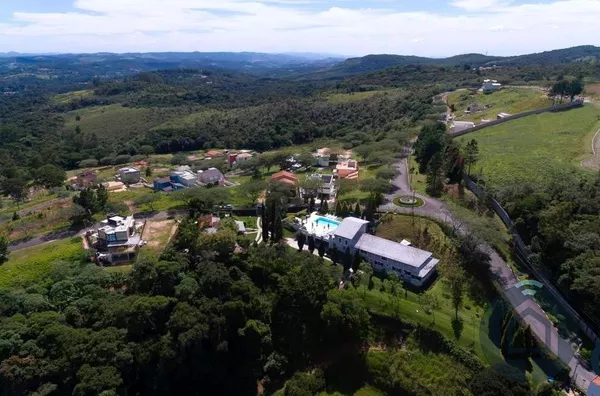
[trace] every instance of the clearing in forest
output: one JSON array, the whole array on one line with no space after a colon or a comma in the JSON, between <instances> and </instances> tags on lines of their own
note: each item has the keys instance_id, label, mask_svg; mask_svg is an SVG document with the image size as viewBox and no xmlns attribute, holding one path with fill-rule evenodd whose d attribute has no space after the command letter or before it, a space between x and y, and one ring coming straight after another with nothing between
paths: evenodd
<instances>
[{"instance_id":1,"label":"clearing in forest","mask_svg":"<svg viewBox=\"0 0 600 396\"><path fill-rule=\"evenodd\" d=\"M471 172L486 181L486 185L493 188L500 188L523 183L546 185L548 181L582 169L580 161L592 155L591 144L593 136L600 126L600 112L592 104L583 107L562 112L534 115L496 125L458 138L463 144L472 139L476 139L479 145L480 159Z\"/></svg>"},{"instance_id":2,"label":"clearing in forest","mask_svg":"<svg viewBox=\"0 0 600 396\"><path fill-rule=\"evenodd\" d=\"M465 121L471 121L479 124L482 119L489 120L495 120L498 113L504 113L515 114L531 110L547 107L552 105L552 101L548 98L546 93L538 89L522 88L505 88L497 92L486 94L480 92L474 93L467 90L462 90L451 93L447 97L447 104L456 106L454 113L456 120Z\"/></svg>"}]
</instances>

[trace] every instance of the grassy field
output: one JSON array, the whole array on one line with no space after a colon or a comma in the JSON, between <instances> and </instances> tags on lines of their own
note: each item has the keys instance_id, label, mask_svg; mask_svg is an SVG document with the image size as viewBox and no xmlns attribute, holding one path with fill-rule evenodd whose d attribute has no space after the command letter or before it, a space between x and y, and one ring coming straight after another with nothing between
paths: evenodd
<instances>
[{"instance_id":1,"label":"grassy field","mask_svg":"<svg viewBox=\"0 0 600 396\"><path fill-rule=\"evenodd\" d=\"M84 254L80 238L73 238L48 243L34 247L11 252L9 256L9 260L0 267L0 287L24 286L41 279L48 275L51 271L53 263L59 261L70 261L79 259Z\"/></svg>"},{"instance_id":2,"label":"grassy field","mask_svg":"<svg viewBox=\"0 0 600 396\"><path fill-rule=\"evenodd\" d=\"M459 138L462 143L475 138L479 143L480 159L471 172L485 179L487 185L496 188L522 183L544 183L548 180L579 169L581 160L591 155L590 143L593 135L600 126L600 113L594 106L586 105L585 107L558 113L546 113L527 117L487 128Z\"/></svg>"},{"instance_id":3,"label":"grassy field","mask_svg":"<svg viewBox=\"0 0 600 396\"><path fill-rule=\"evenodd\" d=\"M163 120L176 115L171 109L158 109L123 107L118 104L104 106L98 106L72 111L66 114L65 129L72 130L79 126L85 135L95 133L99 141L126 138L125 137L129 138L133 135L143 133L156 126L165 121ZM80 116L80 121L76 121L76 116Z\"/></svg>"},{"instance_id":4,"label":"grassy field","mask_svg":"<svg viewBox=\"0 0 600 396\"><path fill-rule=\"evenodd\" d=\"M545 93L536 89L516 88L505 88L498 92L489 94L477 93L473 93L470 91L459 91L449 94L447 100L448 104L454 104L455 108L455 115L457 120L466 121L471 121L478 123L483 119L496 119L496 114L502 112L513 114L550 106L552 102ZM482 107L486 105L492 105L489 109L469 114L464 113L467 108L475 104Z\"/></svg>"},{"instance_id":5,"label":"grassy field","mask_svg":"<svg viewBox=\"0 0 600 396\"><path fill-rule=\"evenodd\" d=\"M55 95L52 99L53 104L67 104L79 99L83 99L89 97L93 94L93 90L81 90L79 91L74 91Z\"/></svg>"}]
</instances>

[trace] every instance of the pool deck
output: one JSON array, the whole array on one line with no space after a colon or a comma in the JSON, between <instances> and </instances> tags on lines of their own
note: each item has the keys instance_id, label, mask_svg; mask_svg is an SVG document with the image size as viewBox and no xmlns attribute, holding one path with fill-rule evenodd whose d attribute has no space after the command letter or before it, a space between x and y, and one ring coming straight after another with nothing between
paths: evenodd
<instances>
[{"instance_id":1,"label":"pool deck","mask_svg":"<svg viewBox=\"0 0 600 396\"><path fill-rule=\"evenodd\" d=\"M333 233L337 229L339 225L339 220L335 216L329 215L321 215L317 212L313 212L308 219L302 221L301 225L305 229L308 234L311 234L317 237L322 238ZM317 221L322 218L327 219L324 221ZM337 225L332 224L334 221L338 223Z\"/></svg>"}]
</instances>

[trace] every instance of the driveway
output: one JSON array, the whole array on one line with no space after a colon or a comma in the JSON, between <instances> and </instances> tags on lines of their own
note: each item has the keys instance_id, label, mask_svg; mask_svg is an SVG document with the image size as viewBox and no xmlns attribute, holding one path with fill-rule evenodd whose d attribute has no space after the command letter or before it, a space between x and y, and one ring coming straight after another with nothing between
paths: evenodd
<instances>
[{"instance_id":1,"label":"driveway","mask_svg":"<svg viewBox=\"0 0 600 396\"><path fill-rule=\"evenodd\" d=\"M594 372L589 371L580 365L574 349L569 340L561 338L557 330L552 324L541 307L537 304L533 298L522 294L520 289L515 286L518 280L507 263L487 243L482 242L481 248L490 255L491 261L490 266L496 280L500 286L504 295L524 321L530 325L535 335L556 355L571 368L571 377L575 384L581 389L587 390L596 375ZM460 233L468 232L464 226L453 217L446 204L434 198L415 193L416 197L422 198L426 205L418 208L406 208L397 206L393 202L393 198L399 195L413 195L410 185L407 159L402 159L394 165L399 172L392 182L394 191L385 196L385 202L379 209L380 211L410 214L413 213L445 222L457 228Z\"/></svg>"}]
</instances>

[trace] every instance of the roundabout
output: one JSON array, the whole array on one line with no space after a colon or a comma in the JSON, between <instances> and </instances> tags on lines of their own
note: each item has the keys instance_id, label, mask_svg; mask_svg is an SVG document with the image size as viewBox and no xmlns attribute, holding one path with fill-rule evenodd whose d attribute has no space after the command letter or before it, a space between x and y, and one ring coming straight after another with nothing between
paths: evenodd
<instances>
[{"instance_id":1,"label":"roundabout","mask_svg":"<svg viewBox=\"0 0 600 396\"><path fill-rule=\"evenodd\" d=\"M420 207L424 206L425 202L421 198L408 195L403 195L405 196L398 196L393 199L394 204L400 207Z\"/></svg>"}]
</instances>

